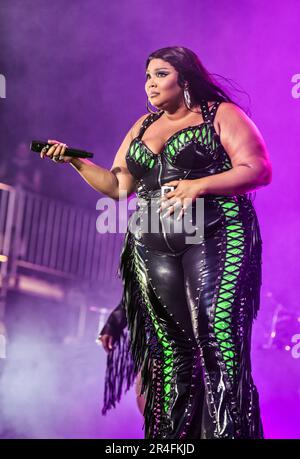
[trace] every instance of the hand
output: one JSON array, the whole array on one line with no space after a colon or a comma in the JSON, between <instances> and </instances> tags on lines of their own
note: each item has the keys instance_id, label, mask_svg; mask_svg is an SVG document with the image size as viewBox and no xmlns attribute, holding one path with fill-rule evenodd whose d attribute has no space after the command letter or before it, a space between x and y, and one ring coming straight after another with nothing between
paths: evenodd
<instances>
[{"instance_id":1,"label":"hand","mask_svg":"<svg viewBox=\"0 0 300 459\"><path fill-rule=\"evenodd\" d=\"M67 147L67 145L58 141L54 140L49 140L46 142L52 145L48 150L44 148L42 150L40 154L41 159L44 159L44 157L48 157L54 161L60 163L65 163L69 162L74 158L67 156L65 156L65 151Z\"/></svg>"},{"instance_id":2,"label":"hand","mask_svg":"<svg viewBox=\"0 0 300 459\"><path fill-rule=\"evenodd\" d=\"M185 212L188 206L198 197L202 197L205 193L204 182L205 184L205 178L200 179L190 180L176 180L163 184L166 185L173 186L177 187L174 190L167 193L160 199L161 207L157 210L159 212L168 206L168 210L164 216L164 217L169 216L174 212L175 208L180 205L181 209L179 214L176 220L180 220Z\"/></svg>"},{"instance_id":3,"label":"hand","mask_svg":"<svg viewBox=\"0 0 300 459\"><path fill-rule=\"evenodd\" d=\"M97 339L97 342L102 344L104 349L107 353L111 351L113 348L114 339L113 336L105 334L103 335L99 335Z\"/></svg>"}]
</instances>

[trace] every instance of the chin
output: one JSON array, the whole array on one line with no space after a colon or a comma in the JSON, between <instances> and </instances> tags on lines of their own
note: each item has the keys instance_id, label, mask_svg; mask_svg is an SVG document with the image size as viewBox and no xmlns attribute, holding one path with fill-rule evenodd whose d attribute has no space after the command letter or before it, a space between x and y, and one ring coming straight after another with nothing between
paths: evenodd
<instances>
[{"instance_id":1,"label":"chin","mask_svg":"<svg viewBox=\"0 0 300 459\"><path fill-rule=\"evenodd\" d=\"M165 104L154 105L152 104L154 108L157 108L155 109L159 110L163 109L163 105Z\"/></svg>"}]
</instances>

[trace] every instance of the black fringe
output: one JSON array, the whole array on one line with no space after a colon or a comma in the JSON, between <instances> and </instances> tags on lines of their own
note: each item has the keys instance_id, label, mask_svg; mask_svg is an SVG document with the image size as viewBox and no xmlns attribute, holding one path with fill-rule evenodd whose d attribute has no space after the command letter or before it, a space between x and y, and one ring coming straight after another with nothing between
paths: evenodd
<instances>
[{"instance_id":1,"label":"black fringe","mask_svg":"<svg viewBox=\"0 0 300 459\"><path fill-rule=\"evenodd\" d=\"M119 271L119 275L122 276L124 289L123 294L129 333L130 363L129 368L129 376L133 374L136 375L141 371L141 386L139 395L144 395L145 399L144 422L145 438L157 438L165 435L170 427L168 418L162 413L163 397L163 377L162 372L163 350L156 333L153 322L149 313L148 308L154 311L161 306L157 297L150 284L139 278L147 279L147 274L144 262L140 256L135 246L136 242L133 235L128 231L125 238L124 246L122 251Z\"/></svg>"},{"instance_id":2,"label":"black fringe","mask_svg":"<svg viewBox=\"0 0 300 459\"><path fill-rule=\"evenodd\" d=\"M252 320L256 319L258 312L260 308L260 296L262 280L262 242L258 220L256 214L253 217L250 233L251 240L250 243L250 252L251 256L250 263L250 275L249 282L250 296L252 303L251 307L252 313Z\"/></svg>"},{"instance_id":3,"label":"black fringe","mask_svg":"<svg viewBox=\"0 0 300 459\"><path fill-rule=\"evenodd\" d=\"M116 406L116 402L121 401L122 392L126 393L133 384L137 375L140 364L136 357L137 351L132 352L130 340L131 334L127 328L122 331L120 336L107 356L106 371L104 387L104 402L102 410L103 416L110 409ZM120 257L120 264L118 270L118 275L123 277L123 295L122 302L125 309L127 323L128 325L128 312L130 312L129 323L133 325L135 334L140 337L140 341L136 345L144 348L144 333L136 334L137 323L141 323L142 319L138 314L138 308L128 308L128 303L135 302L135 296L130 279L133 274L131 265L132 263L132 253L129 238L129 234L127 231ZM136 317L132 318L132 311L135 309L136 313Z\"/></svg>"},{"instance_id":4,"label":"black fringe","mask_svg":"<svg viewBox=\"0 0 300 459\"><path fill-rule=\"evenodd\" d=\"M245 335L240 342L239 363L239 370L237 378L238 383L237 392L237 398L239 410L241 433L241 438L254 439L258 439L263 438L263 429L260 416L259 399L257 389L253 381L251 365L251 343L252 323L254 319L253 312L257 313L259 305L259 290L260 286L257 282L257 277L253 277L245 287L244 293L246 300L246 304L249 304L249 308L250 315L245 315L244 319L245 323L243 324Z\"/></svg>"},{"instance_id":5,"label":"black fringe","mask_svg":"<svg viewBox=\"0 0 300 459\"><path fill-rule=\"evenodd\" d=\"M257 317L258 312L260 308L260 295L262 280L262 242L259 224L256 213L252 204L247 203L244 210L250 216L249 227L247 224L247 233L250 238L249 245L249 254L250 256L245 283L242 287L243 291L242 296L244 297L248 313L243 317L244 323L239 324L243 327L245 333L240 342L239 365L239 370L237 378L237 397L240 427L241 429L241 438L254 439L264 439L263 428L260 415L259 400L257 389L253 381L251 365L251 346L252 324Z\"/></svg>"},{"instance_id":6,"label":"black fringe","mask_svg":"<svg viewBox=\"0 0 300 459\"><path fill-rule=\"evenodd\" d=\"M250 254L246 283L249 290L249 307L252 313L252 321L257 318L257 315L260 308L260 296L262 281L262 241L258 219L252 200L246 195L240 195L238 199L242 218L246 225L247 239L249 236L249 256Z\"/></svg>"},{"instance_id":7,"label":"black fringe","mask_svg":"<svg viewBox=\"0 0 300 459\"><path fill-rule=\"evenodd\" d=\"M131 358L129 348L129 337L128 330L125 328L122 332L118 340L114 344L113 349L108 353L106 367L106 371L104 387L104 402L102 410L102 414L105 415L108 410L116 406L116 402L120 401L123 392L127 392L133 384L137 375L134 369L134 364Z\"/></svg>"}]
</instances>

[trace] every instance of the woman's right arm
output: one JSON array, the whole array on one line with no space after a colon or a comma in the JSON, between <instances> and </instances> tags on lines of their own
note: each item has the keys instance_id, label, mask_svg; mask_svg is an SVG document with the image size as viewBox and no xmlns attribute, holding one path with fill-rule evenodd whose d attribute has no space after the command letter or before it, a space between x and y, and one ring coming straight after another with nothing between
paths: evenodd
<instances>
[{"instance_id":1,"label":"woman's right arm","mask_svg":"<svg viewBox=\"0 0 300 459\"><path fill-rule=\"evenodd\" d=\"M46 156L51 158L56 161L60 158L60 162L69 162L72 166L91 187L97 191L117 200L126 198L136 190L136 179L132 176L127 167L126 160L126 153L132 141L137 135L142 122L149 115L147 114L139 118L127 133L115 156L111 169L109 170L95 164L90 160L79 158L73 158L65 156L66 145L54 140L48 140L48 143L54 145L45 153L41 153L41 158Z\"/></svg>"}]
</instances>

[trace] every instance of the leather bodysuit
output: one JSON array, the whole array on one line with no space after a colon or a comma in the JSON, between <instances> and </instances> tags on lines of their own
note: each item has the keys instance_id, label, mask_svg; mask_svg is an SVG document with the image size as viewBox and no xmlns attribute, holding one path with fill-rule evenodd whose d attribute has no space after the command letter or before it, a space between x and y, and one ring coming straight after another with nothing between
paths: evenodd
<instances>
[{"instance_id":1,"label":"leather bodysuit","mask_svg":"<svg viewBox=\"0 0 300 459\"><path fill-rule=\"evenodd\" d=\"M138 205L129 223L121 256L119 271L123 281L124 291L121 303L111 315L102 333L117 334L118 324L122 331L115 350L108 356L103 414L119 400L123 389L128 390L140 370L142 377L142 392L146 397L145 418L145 438L191 439L210 438L263 438L258 392L252 378L250 356L252 323L258 312L261 282L261 261L262 243L256 214L249 195L226 196L206 195L203 200L203 238L197 243L187 243L185 230L175 232L177 222L174 216L169 217L169 228L159 216L159 231L155 233L141 229L141 224L152 212L156 212L162 185L173 180L195 179L224 172L233 166L214 128L213 120L220 101L216 102L210 110L206 101L202 101L201 106L204 123L181 129L166 141L161 154L153 154L142 140L143 133L162 113L151 114L145 119L138 135L131 143L126 156L128 170L138 181L137 197ZM191 223L197 228L195 201L190 208Z\"/></svg>"}]
</instances>

